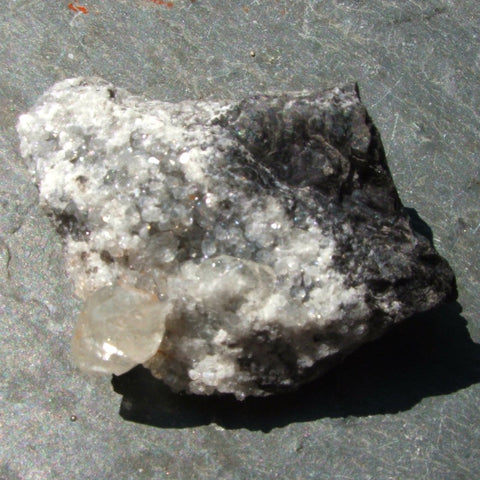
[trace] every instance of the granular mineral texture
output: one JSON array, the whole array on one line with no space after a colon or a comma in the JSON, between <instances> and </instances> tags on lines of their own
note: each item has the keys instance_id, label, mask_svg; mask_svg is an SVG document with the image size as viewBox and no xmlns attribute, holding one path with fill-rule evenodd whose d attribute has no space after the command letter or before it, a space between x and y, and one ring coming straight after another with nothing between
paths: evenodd
<instances>
[{"instance_id":1,"label":"granular mineral texture","mask_svg":"<svg viewBox=\"0 0 480 480\"><path fill-rule=\"evenodd\" d=\"M405 318L456 298L454 273L402 205L388 168L380 137L360 100L355 84L317 93L258 95L239 101L186 101L177 104L144 100L97 78L75 78L58 83L45 93L29 113L20 116L18 124L22 153L38 185L41 202L64 238L66 264L79 296L86 300L73 339L73 356L82 370L121 374L141 362L174 390L199 394L232 393L240 399L291 390L323 373L356 347L375 338Z\"/></svg>"}]
</instances>

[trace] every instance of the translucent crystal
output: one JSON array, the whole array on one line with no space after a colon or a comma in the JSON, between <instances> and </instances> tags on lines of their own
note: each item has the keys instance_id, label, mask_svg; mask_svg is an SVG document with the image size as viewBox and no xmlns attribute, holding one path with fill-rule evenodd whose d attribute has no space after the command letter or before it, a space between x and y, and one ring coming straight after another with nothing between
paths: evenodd
<instances>
[{"instance_id":1,"label":"translucent crystal","mask_svg":"<svg viewBox=\"0 0 480 480\"><path fill-rule=\"evenodd\" d=\"M155 354L161 343L165 329L165 320L171 307L167 304L159 302L155 296L147 292L127 286L108 286L97 291L87 299L76 326L72 343L72 353L77 364L82 370L103 373L113 373L118 375L126 372L136 365L143 363Z\"/></svg>"}]
</instances>

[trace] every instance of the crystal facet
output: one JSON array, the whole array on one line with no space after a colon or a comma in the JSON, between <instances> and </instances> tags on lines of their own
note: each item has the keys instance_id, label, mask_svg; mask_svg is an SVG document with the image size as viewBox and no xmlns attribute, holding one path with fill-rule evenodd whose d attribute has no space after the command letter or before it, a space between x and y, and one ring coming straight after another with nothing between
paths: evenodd
<instances>
[{"instance_id":1,"label":"crystal facet","mask_svg":"<svg viewBox=\"0 0 480 480\"><path fill-rule=\"evenodd\" d=\"M104 287L100 289L87 298L75 330L72 343L72 352L77 365L84 370L102 373L113 373L119 375L146 361L155 355L162 341L165 329L165 318L170 312L170 305L165 302L159 302L156 296L145 291L126 286L117 285Z\"/></svg>"}]
</instances>

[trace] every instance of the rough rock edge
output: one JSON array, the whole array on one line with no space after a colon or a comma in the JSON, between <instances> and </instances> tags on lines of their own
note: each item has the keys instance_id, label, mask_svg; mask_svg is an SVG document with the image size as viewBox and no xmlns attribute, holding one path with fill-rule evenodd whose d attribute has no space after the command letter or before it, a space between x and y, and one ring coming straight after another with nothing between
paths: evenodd
<instances>
[{"instance_id":1,"label":"rough rock edge","mask_svg":"<svg viewBox=\"0 0 480 480\"><path fill-rule=\"evenodd\" d=\"M345 310L343 325L336 321L328 325L304 324L301 329L274 322L255 329L236 339L236 380L227 385L199 390L191 366L184 358L175 358L175 332L182 331L167 318L166 333L160 353L145 364L175 389L193 391L197 393L234 392L240 399L247 395L263 395L291 389L321 374L356 347L379 336L390 326L418 311L427 310L444 301L456 299L455 277L446 261L435 252L432 242L402 206L389 172L379 134L362 104L355 84L318 94L258 95L238 103L221 102L212 108L215 114L204 127L220 129L228 140L225 155L236 169L225 174L243 175L257 192L269 192L281 202L292 220L306 212L317 219L323 233L336 241L332 267L343 275L345 288L368 287L365 296L368 312L361 324L366 330L352 340L351 330L360 326L354 322L349 325L349 312ZM58 227L68 240L83 237L88 230L86 217L75 204L68 203L61 208L51 207ZM69 81L70 95L78 88L95 88L111 101L134 108L136 99L98 79L77 79ZM28 128L34 128L24 117L19 124L23 154L35 158L35 146L28 145ZM319 345L333 345L332 350L312 363L300 361L300 357L312 352ZM55 88L60 91L59 83L39 101L38 106L57 101ZM199 108L204 122L209 115L203 102L185 102L186 108ZM107 263L114 261L110 252L104 251L102 261ZM165 110L181 118L181 108ZM298 350L303 344L304 352Z\"/></svg>"}]
</instances>

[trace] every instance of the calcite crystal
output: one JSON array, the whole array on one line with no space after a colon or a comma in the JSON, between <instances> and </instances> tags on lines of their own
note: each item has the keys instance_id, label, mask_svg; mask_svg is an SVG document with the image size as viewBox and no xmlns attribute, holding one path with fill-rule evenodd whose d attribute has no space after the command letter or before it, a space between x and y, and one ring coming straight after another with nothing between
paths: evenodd
<instances>
[{"instance_id":1,"label":"calcite crystal","mask_svg":"<svg viewBox=\"0 0 480 480\"><path fill-rule=\"evenodd\" d=\"M64 237L67 267L80 297L86 299L73 339L73 355L81 369L120 374L141 363L175 390L199 394L232 393L240 399L289 390L322 374L356 347L381 335L388 328L415 313L457 298L453 271L403 208L387 166L380 137L359 98L355 84L323 92L253 96L242 101L187 101L175 104L141 99L98 78L79 78L62 81L45 93L30 112L21 116L18 123L22 151L39 187L40 199Z\"/></svg>"}]
</instances>

